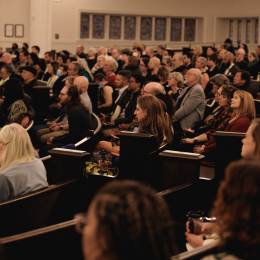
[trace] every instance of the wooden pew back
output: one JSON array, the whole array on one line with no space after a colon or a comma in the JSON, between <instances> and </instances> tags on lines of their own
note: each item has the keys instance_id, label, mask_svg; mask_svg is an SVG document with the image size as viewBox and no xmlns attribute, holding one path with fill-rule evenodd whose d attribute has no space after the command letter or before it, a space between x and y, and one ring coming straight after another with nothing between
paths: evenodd
<instances>
[{"instance_id":1,"label":"wooden pew back","mask_svg":"<svg viewBox=\"0 0 260 260\"><path fill-rule=\"evenodd\" d=\"M122 131L118 136L120 137L120 151L119 170L119 174L118 178L123 179L133 179L141 181L148 183L153 186L158 184L158 178L160 181L160 173L156 172L157 169L161 169L160 165L161 163L158 155L162 150L166 149L166 145L160 149L156 149L156 141L154 137L150 134L135 133L131 132Z\"/></svg>"},{"instance_id":2,"label":"wooden pew back","mask_svg":"<svg viewBox=\"0 0 260 260\"><path fill-rule=\"evenodd\" d=\"M163 190L171 188L182 184L187 182L194 183L199 180L200 170L200 165L201 161L205 156L200 154L196 154L174 151L166 150L159 154L163 162L162 175L162 188Z\"/></svg>"},{"instance_id":3,"label":"wooden pew back","mask_svg":"<svg viewBox=\"0 0 260 260\"><path fill-rule=\"evenodd\" d=\"M56 185L52 185L45 189L37 191L12 199L0 203L0 237L4 237L17 234L31 230L43 227L72 219L74 214L80 210L80 204L81 192L84 188L82 178L77 180L69 180Z\"/></svg>"},{"instance_id":4,"label":"wooden pew back","mask_svg":"<svg viewBox=\"0 0 260 260\"><path fill-rule=\"evenodd\" d=\"M2 246L5 256L4 256L6 260L20 259L21 260L36 260L34 259L43 260L55 260L59 259L68 260L75 259L79 260L83 259L81 247L81 235L75 231L75 220L71 220L59 224L43 228L20 234L15 236L7 237L0 239L0 243Z\"/></svg>"},{"instance_id":5,"label":"wooden pew back","mask_svg":"<svg viewBox=\"0 0 260 260\"><path fill-rule=\"evenodd\" d=\"M216 140L216 158L215 175L214 179L219 183L223 178L224 180L225 169L228 164L233 161L240 159L241 157L242 140L245 136L245 133L236 133L230 132L218 131L213 134Z\"/></svg>"}]
</instances>

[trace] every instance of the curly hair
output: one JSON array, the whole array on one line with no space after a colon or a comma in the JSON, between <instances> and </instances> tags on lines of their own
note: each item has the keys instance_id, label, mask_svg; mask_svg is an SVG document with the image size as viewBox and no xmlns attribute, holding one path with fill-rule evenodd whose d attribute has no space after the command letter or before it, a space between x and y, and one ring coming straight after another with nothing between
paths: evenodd
<instances>
[{"instance_id":1,"label":"curly hair","mask_svg":"<svg viewBox=\"0 0 260 260\"><path fill-rule=\"evenodd\" d=\"M97 240L102 253L101 257L104 256L108 259L118 260L122 259L127 260L139 260L143 259L158 260L169 260L172 255L177 252L174 248L174 239L173 228L168 207L162 196L156 195L156 191L147 185L143 185L135 181L126 180L122 181L114 181L109 183L102 188L93 199L94 212L98 223L96 233Z\"/></svg>"},{"instance_id":2,"label":"curly hair","mask_svg":"<svg viewBox=\"0 0 260 260\"><path fill-rule=\"evenodd\" d=\"M253 158L255 159L243 159L239 161L233 162L227 167L226 171L225 180L221 183L215 203L213 213L217 218L217 230L221 238L220 246L227 249L230 253L234 253L242 259L259 259L260 251L260 173L260 164L259 159Z\"/></svg>"}]
</instances>

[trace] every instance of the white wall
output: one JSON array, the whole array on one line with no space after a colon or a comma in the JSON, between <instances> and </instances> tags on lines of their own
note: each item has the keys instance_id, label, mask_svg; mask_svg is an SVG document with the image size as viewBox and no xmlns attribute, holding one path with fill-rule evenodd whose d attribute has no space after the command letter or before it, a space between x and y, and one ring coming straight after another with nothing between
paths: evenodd
<instances>
[{"instance_id":1,"label":"white wall","mask_svg":"<svg viewBox=\"0 0 260 260\"><path fill-rule=\"evenodd\" d=\"M6 47L10 48L12 47L12 43L17 43L19 47L22 46L23 41L24 42L29 42L30 36L30 0L0 0L0 11L1 9L0 18L0 46L2 46L4 51ZM10 38L11 37L5 37L5 24L23 24L24 26L24 38L17 38L14 36Z\"/></svg>"},{"instance_id":2,"label":"white wall","mask_svg":"<svg viewBox=\"0 0 260 260\"><path fill-rule=\"evenodd\" d=\"M59 50L66 49L75 54L76 44L82 44L87 48L91 46L96 47L103 45L107 47L113 44L123 47L132 46L133 41L114 40L110 41L98 40L79 40L79 17L80 11L92 12L94 13L99 12L107 14L121 14L146 15L172 17L172 16L200 18L197 27L197 42L191 45L208 45L214 42L218 43L222 43L224 39L228 37L228 29L227 22L221 18L236 17L259 17L260 2L257 0L238 0L234 1L230 0L201 0L197 1L187 0L121 0L62 0L58 1L44 0L0 0L1 6L4 4L5 10L13 10L5 13L1 7L1 10L0 21L2 25L6 23L21 23L25 25L25 37L20 39L18 38L5 38L3 28L5 27L0 25L0 43L3 47L10 46L12 42L16 42L20 45L23 42L28 42L30 46L37 43L46 46L50 43L51 49ZM49 34L50 39L43 37L44 43L39 41L39 35L36 42L30 42L36 37L30 36L30 26L32 28L30 17L31 2L36 2L49 1L51 16L46 18L45 22L40 18L33 24L34 28L40 28L45 27L45 35ZM188 42L182 43L148 41L145 45L155 46L161 43L177 48L184 45L189 46ZM55 40L55 34L59 34L59 39ZM43 12L47 12L46 2ZM248 46L253 50L255 44ZM52 25L47 25L49 21ZM39 13L41 9L39 6Z\"/></svg>"}]
</instances>

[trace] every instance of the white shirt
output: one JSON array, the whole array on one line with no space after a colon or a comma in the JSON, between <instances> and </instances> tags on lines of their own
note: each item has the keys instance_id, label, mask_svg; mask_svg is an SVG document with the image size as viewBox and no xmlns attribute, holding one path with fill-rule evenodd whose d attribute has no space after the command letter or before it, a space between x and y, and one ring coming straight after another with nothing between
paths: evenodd
<instances>
[{"instance_id":1,"label":"white shirt","mask_svg":"<svg viewBox=\"0 0 260 260\"><path fill-rule=\"evenodd\" d=\"M229 70L236 64L232 63L229 67L228 70L227 68L224 74L225 75L229 75Z\"/></svg>"},{"instance_id":2,"label":"white shirt","mask_svg":"<svg viewBox=\"0 0 260 260\"><path fill-rule=\"evenodd\" d=\"M115 100L115 104L116 103L124 92L128 87L127 85L126 87L124 87L120 89L118 89L118 94L119 92L117 99Z\"/></svg>"}]
</instances>

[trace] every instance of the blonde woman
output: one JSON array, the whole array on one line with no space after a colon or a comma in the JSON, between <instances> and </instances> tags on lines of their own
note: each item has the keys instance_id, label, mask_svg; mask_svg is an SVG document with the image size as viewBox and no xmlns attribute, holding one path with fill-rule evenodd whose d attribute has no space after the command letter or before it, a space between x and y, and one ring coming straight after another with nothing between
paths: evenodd
<instances>
[{"instance_id":1,"label":"blonde woman","mask_svg":"<svg viewBox=\"0 0 260 260\"><path fill-rule=\"evenodd\" d=\"M0 202L17 196L26 194L26 193L44 188L48 186L45 167L40 159L35 158L35 151L33 147L29 136L26 130L21 126L15 123L2 127L0 134Z\"/></svg>"},{"instance_id":2,"label":"blonde woman","mask_svg":"<svg viewBox=\"0 0 260 260\"><path fill-rule=\"evenodd\" d=\"M168 86L171 90L168 93L168 95L172 95L171 96L174 101L176 101L183 88L184 84L184 82L183 75L181 73L177 72L173 72L169 74L168 81Z\"/></svg>"},{"instance_id":3,"label":"blonde woman","mask_svg":"<svg viewBox=\"0 0 260 260\"><path fill-rule=\"evenodd\" d=\"M195 63L199 57L203 54L203 51L201 46L196 46L195 48L194 46L193 53L192 62L190 62L194 65L192 66L195 67Z\"/></svg>"}]
</instances>

